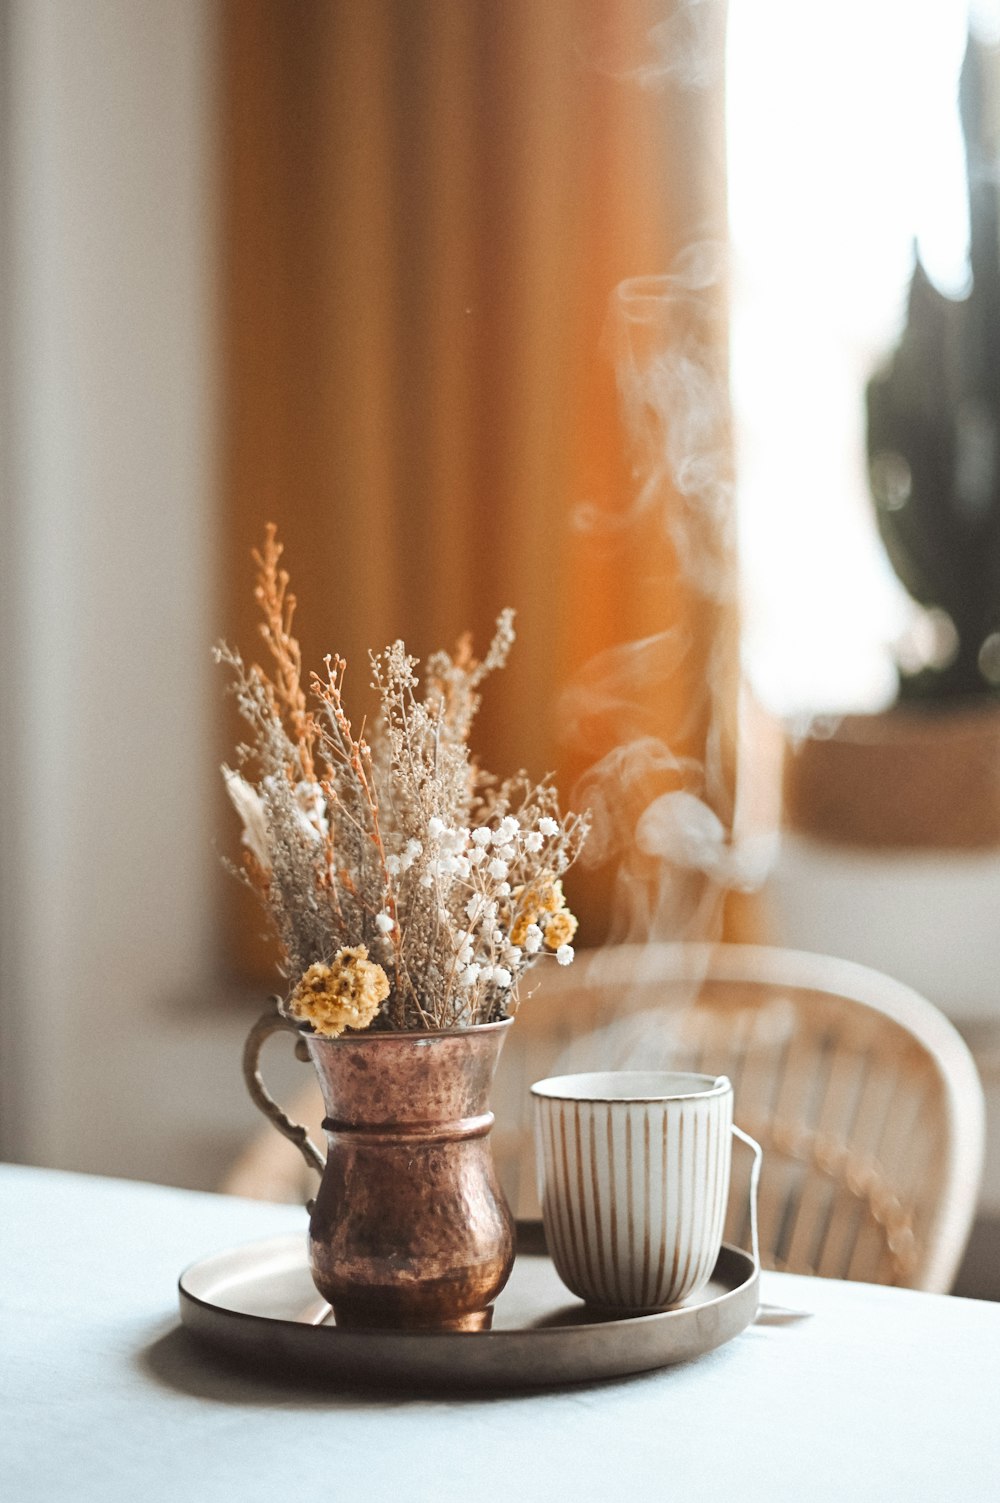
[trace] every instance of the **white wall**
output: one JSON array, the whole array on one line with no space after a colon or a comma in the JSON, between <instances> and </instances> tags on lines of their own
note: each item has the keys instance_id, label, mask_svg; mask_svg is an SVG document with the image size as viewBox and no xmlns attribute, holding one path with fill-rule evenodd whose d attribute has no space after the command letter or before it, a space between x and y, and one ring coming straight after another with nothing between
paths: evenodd
<instances>
[{"instance_id":1,"label":"white wall","mask_svg":"<svg viewBox=\"0 0 1000 1503\"><path fill-rule=\"evenodd\" d=\"M10 335L4 373L4 544L0 562L5 635L2 913L3 1153L37 1163L191 1182L211 1179L208 1144L251 1125L238 1076L238 1037L245 1021L204 1010L213 979L212 706L218 689L210 661L213 487L213 6L198 0L8 0L2 109L7 156L2 207L9 260L5 313Z\"/></svg>"}]
</instances>

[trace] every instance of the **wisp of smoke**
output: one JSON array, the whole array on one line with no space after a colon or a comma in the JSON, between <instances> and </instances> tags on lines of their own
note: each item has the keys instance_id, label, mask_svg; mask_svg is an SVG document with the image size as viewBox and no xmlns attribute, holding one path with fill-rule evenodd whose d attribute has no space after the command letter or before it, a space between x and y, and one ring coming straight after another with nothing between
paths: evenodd
<instances>
[{"instance_id":1,"label":"wisp of smoke","mask_svg":"<svg viewBox=\"0 0 1000 1503\"><path fill-rule=\"evenodd\" d=\"M732 593L734 535L729 396L724 361L725 348L713 293L723 279L723 253L716 242L701 242L689 248L670 274L626 280L615 290L606 339L614 363L622 418L631 440L637 491L628 511L601 519L610 530L622 530L658 507L661 524L674 545L683 576L706 598L721 601Z\"/></svg>"},{"instance_id":2,"label":"wisp of smoke","mask_svg":"<svg viewBox=\"0 0 1000 1503\"><path fill-rule=\"evenodd\" d=\"M720 52L713 33L718 21L719 0L673 0L664 19L647 29L644 43L645 55L638 61L613 56L618 51L613 38L593 38L585 49L587 65L595 71L624 83L631 83L650 91L672 86L689 90L705 89L717 81L720 69Z\"/></svg>"},{"instance_id":3,"label":"wisp of smoke","mask_svg":"<svg viewBox=\"0 0 1000 1503\"><path fill-rule=\"evenodd\" d=\"M587 663L567 689L561 707L567 738L595 755L573 797L593 809L594 827L585 857L593 864L616 863L616 887L606 976L616 998L616 1019L573 1051L561 1067L599 1060L604 1068L666 1065L674 1050L669 1018L650 1011L650 981L658 965L657 942L718 940L726 893L759 887L773 860L774 835L736 838L736 800L732 782L736 679L732 662L736 580L729 406L724 334L718 318L725 259L714 241L693 244L667 275L628 280L614 291L607 343L613 356L622 415L631 443L635 489L629 505L617 512L595 506L577 520L613 551L654 524L669 541L687 592L708 605L701 620L719 623L711 641L700 643L703 673L685 677L696 685L688 721L672 728L679 745L691 746L695 727L705 730L699 756L678 753L664 737L661 708L695 644L689 631L675 626L609 648ZM629 943L626 996L614 956ZM587 985L602 983L601 956L595 956ZM684 986L669 993L681 1002Z\"/></svg>"}]
</instances>

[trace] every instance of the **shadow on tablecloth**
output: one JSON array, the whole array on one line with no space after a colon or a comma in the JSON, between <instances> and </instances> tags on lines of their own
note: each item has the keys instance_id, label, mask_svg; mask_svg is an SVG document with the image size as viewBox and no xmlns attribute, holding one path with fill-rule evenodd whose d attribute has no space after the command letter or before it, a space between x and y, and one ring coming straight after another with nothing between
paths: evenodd
<instances>
[{"instance_id":1,"label":"shadow on tablecloth","mask_svg":"<svg viewBox=\"0 0 1000 1503\"><path fill-rule=\"evenodd\" d=\"M161 1327L135 1354L134 1363L142 1375L157 1385L185 1395L222 1404L276 1408L383 1407L389 1409L436 1402L456 1406L532 1400L540 1392L565 1394L587 1404L591 1394L651 1383L689 1366L688 1362L663 1370L597 1382L547 1386L543 1389L475 1390L439 1387L411 1394L388 1381L381 1386L289 1372L253 1370L245 1363L201 1343L179 1323L165 1331ZM724 1348L697 1359L702 1366L725 1357Z\"/></svg>"}]
</instances>

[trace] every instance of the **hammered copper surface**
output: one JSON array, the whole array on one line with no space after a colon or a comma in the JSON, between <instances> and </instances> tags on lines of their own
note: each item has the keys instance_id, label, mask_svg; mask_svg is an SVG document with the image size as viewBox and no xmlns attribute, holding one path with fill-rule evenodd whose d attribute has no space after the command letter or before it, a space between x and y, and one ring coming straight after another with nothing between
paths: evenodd
<instances>
[{"instance_id":1,"label":"hammered copper surface","mask_svg":"<svg viewBox=\"0 0 1000 1503\"><path fill-rule=\"evenodd\" d=\"M334 1040L305 1035L306 1046L318 1072L326 1109L327 1162L310 1221L310 1262L315 1285L334 1308L338 1327L481 1329L489 1324L489 1306L506 1282L514 1260L513 1221L494 1168L489 1139L493 1118L488 1102L493 1075L510 1021L450 1032L345 1036Z\"/></svg>"}]
</instances>

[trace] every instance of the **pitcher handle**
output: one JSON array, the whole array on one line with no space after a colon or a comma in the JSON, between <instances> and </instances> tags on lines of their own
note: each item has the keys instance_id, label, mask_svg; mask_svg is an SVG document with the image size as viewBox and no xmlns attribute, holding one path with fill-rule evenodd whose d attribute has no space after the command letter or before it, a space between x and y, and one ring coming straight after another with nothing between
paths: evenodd
<instances>
[{"instance_id":1,"label":"pitcher handle","mask_svg":"<svg viewBox=\"0 0 1000 1503\"><path fill-rule=\"evenodd\" d=\"M274 1034L281 1031L293 1033L296 1037L295 1054L299 1060L309 1063L309 1056L306 1044L296 1024L279 1011L278 999L273 997L270 1006L251 1028L244 1047L243 1060L244 1079L252 1101L280 1133L290 1140L299 1150L308 1166L322 1175L326 1160L308 1135L307 1128L292 1121L268 1092L260 1073L259 1060L264 1043Z\"/></svg>"},{"instance_id":2,"label":"pitcher handle","mask_svg":"<svg viewBox=\"0 0 1000 1503\"><path fill-rule=\"evenodd\" d=\"M755 1139L734 1124L731 1127L733 1135L751 1149L754 1155L754 1162L751 1169L749 1186L751 1249L755 1269L759 1274L760 1268L759 1231L758 1226L758 1195L759 1181L763 1158L763 1151Z\"/></svg>"}]
</instances>

